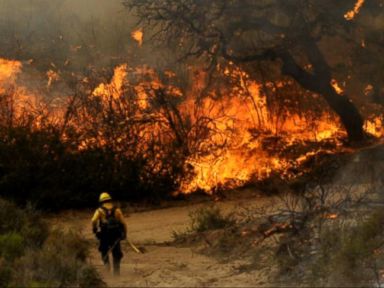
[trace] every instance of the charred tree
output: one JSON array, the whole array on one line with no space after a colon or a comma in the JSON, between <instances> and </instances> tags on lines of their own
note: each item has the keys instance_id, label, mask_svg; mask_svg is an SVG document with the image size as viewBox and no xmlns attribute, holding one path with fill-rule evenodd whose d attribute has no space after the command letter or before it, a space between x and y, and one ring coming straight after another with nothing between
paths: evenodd
<instances>
[{"instance_id":1,"label":"charred tree","mask_svg":"<svg viewBox=\"0 0 384 288\"><path fill-rule=\"evenodd\" d=\"M332 80L330 69L325 60L322 54L313 40L306 37L308 56L310 60L310 64L313 68L313 72L309 72L303 69L297 62L288 50L269 50L260 55L256 55L243 57L239 57L230 55L225 51L223 53L224 57L230 60L242 63L247 62L253 62L259 60L270 60L274 61L278 59L282 61L281 69L281 73L291 77L305 89L309 90L322 95L332 110L339 116L342 123L346 130L351 141L360 141L364 138L363 123L363 119L356 107L346 95L339 95L331 84Z\"/></svg>"},{"instance_id":2,"label":"charred tree","mask_svg":"<svg viewBox=\"0 0 384 288\"><path fill-rule=\"evenodd\" d=\"M276 0L259 1L253 0L224 1L220 0L207 1L193 0L186 1L172 0L163 1L141 0L125 0L124 3L127 7L136 11L141 20L140 25L147 25L154 37L180 53L180 59L184 60L193 57L205 60L209 69L224 61L228 61L247 67L252 67L263 61L269 61L271 65L280 66L280 78L288 76L294 79L303 89L311 91L322 96L331 108L340 118L350 140L359 141L364 138L363 119L358 109L347 95L338 95L331 83L337 73L330 55L335 51L344 57L342 64L350 69L343 74L352 73L349 63L353 64L352 49L360 44L351 40L363 27L346 19L346 12L353 8L354 1L341 1L337 3L330 0L319 1L299 0L290 1ZM331 38L343 44L339 46L324 45ZM368 13L372 12L371 6L367 6ZM259 75L252 75L256 80Z\"/></svg>"},{"instance_id":3,"label":"charred tree","mask_svg":"<svg viewBox=\"0 0 384 288\"><path fill-rule=\"evenodd\" d=\"M355 141L359 141L364 138L363 125L363 119L356 107L347 96L338 94L331 84L332 79L330 69L317 46L315 42L308 37L307 45L308 57L313 68L314 72L310 73L301 68L295 61L291 54L285 51L277 55L283 62L282 69L282 73L290 76L293 78L304 88L322 95L330 107L339 117L348 134L350 140Z\"/></svg>"}]
</instances>

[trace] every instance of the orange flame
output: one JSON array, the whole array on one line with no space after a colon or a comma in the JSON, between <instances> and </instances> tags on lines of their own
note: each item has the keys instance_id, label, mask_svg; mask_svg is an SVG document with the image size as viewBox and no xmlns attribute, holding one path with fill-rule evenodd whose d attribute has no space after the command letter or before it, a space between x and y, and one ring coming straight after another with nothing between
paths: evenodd
<instances>
[{"instance_id":1,"label":"orange flame","mask_svg":"<svg viewBox=\"0 0 384 288\"><path fill-rule=\"evenodd\" d=\"M357 0L353 9L353 10L348 11L344 16L345 19L349 21L353 20L360 11L360 10L363 5L365 1L366 0Z\"/></svg>"},{"instance_id":2,"label":"orange flame","mask_svg":"<svg viewBox=\"0 0 384 288\"><path fill-rule=\"evenodd\" d=\"M331 82L332 87L334 88L337 94L342 95L344 92L344 90L342 89L337 81L338 80L332 79Z\"/></svg>"},{"instance_id":3,"label":"orange flame","mask_svg":"<svg viewBox=\"0 0 384 288\"><path fill-rule=\"evenodd\" d=\"M338 214L334 213L328 213L330 214L326 214L324 217L324 218L329 219L337 219L338 218Z\"/></svg>"},{"instance_id":4,"label":"orange flame","mask_svg":"<svg viewBox=\"0 0 384 288\"><path fill-rule=\"evenodd\" d=\"M141 28L136 30L131 33L131 37L137 42L139 46L142 46L143 42L144 34L142 29Z\"/></svg>"},{"instance_id":5,"label":"orange flame","mask_svg":"<svg viewBox=\"0 0 384 288\"><path fill-rule=\"evenodd\" d=\"M26 88L22 86L17 84L17 79L22 70L23 65L20 61L8 60L0 58L0 94L4 94L11 90L14 98L12 101L15 113L15 117L19 117L23 110L33 108L37 106L37 101L36 96L28 92Z\"/></svg>"},{"instance_id":6,"label":"orange flame","mask_svg":"<svg viewBox=\"0 0 384 288\"><path fill-rule=\"evenodd\" d=\"M52 70L48 70L46 74L48 79L47 84L47 88L50 88L52 84L60 79L60 77L58 73Z\"/></svg>"},{"instance_id":7,"label":"orange flame","mask_svg":"<svg viewBox=\"0 0 384 288\"><path fill-rule=\"evenodd\" d=\"M384 136L384 127L383 118L378 116L371 119L367 119L365 122L364 126L364 130L368 133L378 138L380 138Z\"/></svg>"},{"instance_id":8,"label":"orange flame","mask_svg":"<svg viewBox=\"0 0 384 288\"><path fill-rule=\"evenodd\" d=\"M22 65L20 61L16 61L4 59L0 58L0 80L2 85L7 84L7 82L12 82L16 79L15 78L20 72L22 68Z\"/></svg>"},{"instance_id":9,"label":"orange flame","mask_svg":"<svg viewBox=\"0 0 384 288\"><path fill-rule=\"evenodd\" d=\"M13 123L19 123L27 119L34 119L30 126L35 129L41 128L42 123L57 123L63 120L64 111L62 105L63 99L51 98L49 102L44 99L44 96L37 93L36 89L32 89L29 85L27 81L23 81L21 76L23 72L23 64L19 61L0 59L0 95L7 104L8 108L13 112L6 117L11 117ZM53 81L59 81L59 75L51 70L47 72L48 80L47 88L49 88ZM27 62L25 63L29 64L32 62Z\"/></svg>"},{"instance_id":10,"label":"orange flame","mask_svg":"<svg viewBox=\"0 0 384 288\"><path fill-rule=\"evenodd\" d=\"M92 95L94 96L103 98L104 101L108 102L110 98L115 99L119 98L122 93L124 81L125 81L127 73L127 66L128 65L124 64L119 66L114 69L114 75L111 81L111 83L107 84L102 83L93 91Z\"/></svg>"},{"instance_id":11,"label":"orange flame","mask_svg":"<svg viewBox=\"0 0 384 288\"><path fill-rule=\"evenodd\" d=\"M183 91L171 82L175 75L172 71L166 71L161 78L155 70L145 66L133 68L124 63L116 67L111 79L100 84L87 94L87 101L94 101L100 111L93 113L84 109L76 122L73 123L74 129L82 135L77 147L81 151L95 146L102 147L113 142L113 149L128 156L133 153L139 153L151 164L151 173L163 173L165 168L161 164L165 151L175 139L175 122L179 121L184 130L182 136L187 152L184 168L192 172L182 179L177 180L180 187L178 193L191 193L199 189L211 194L218 189L236 188L252 181L258 181L277 173L287 178L292 177L291 171L298 168L309 159L319 153L340 151L341 143L340 138L347 136L337 119L328 111L313 116L310 111L300 115L287 111L283 117L280 112L269 108L265 88L275 93L290 83L286 82L258 84L248 74L232 64L227 67L218 68L221 77L229 83L208 92L208 97L198 98L204 88L207 74L201 71L194 73L193 85ZM5 93L10 85L17 88L17 106L20 114L23 110L40 105L43 97L35 95L17 81L23 67L20 62L0 59L0 94ZM378 138L384 136L382 118L377 117L366 120L364 129ZM309 148L307 143L317 144L321 141L332 141L334 148ZM59 81L59 76L51 70L47 72L49 88L54 81ZM168 106L162 106L166 100L157 98L160 90L171 99ZM64 120L64 104L55 115L56 119ZM130 133L134 133L139 139L138 143L130 143ZM334 79L332 84L338 93L344 93ZM155 139L160 139L161 146L149 146ZM128 123L137 123L133 132L127 128ZM108 111L118 113L115 118L108 118ZM177 109L179 118L171 114L170 109ZM124 150L126 146L135 145L135 150ZM85 85L90 79L83 79ZM305 147L302 151L296 147ZM63 139L67 137L64 132Z\"/></svg>"},{"instance_id":12,"label":"orange flame","mask_svg":"<svg viewBox=\"0 0 384 288\"><path fill-rule=\"evenodd\" d=\"M227 89L226 95L219 97L208 97L196 103L196 96L204 86L204 73L197 73L196 78L187 98L179 107L180 112L183 117L192 121L192 126L197 124L201 117L213 120L206 124L207 133L205 138L198 139L198 143L190 147L191 154L185 163L194 170L193 176L180 180L180 193L190 193L200 189L209 193L220 187L227 189L241 186L252 180L260 180L270 176L275 171L290 178L288 170L300 165L320 152L333 152L324 150L311 151L297 156L295 160L269 153L265 146L265 142L275 137L277 130L275 123L279 123L279 136L285 144L282 147L310 141L317 142L346 136L338 120L326 113L310 122L304 117L293 114L281 121L278 115L270 112L267 107L266 98L261 91L261 86L254 81L250 80L248 75L243 71L233 67L222 70L227 77L238 77L243 91ZM136 102L140 112L136 117L152 117L166 121L160 111L156 112L149 112L151 107L150 101L154 96L153 91L161 88L178 97L183 97L183 93L176 87L163 84L154 70L147 67L132 69L125 65L121 65L117 67L110 83L99 85L92 94L105 100L123 98L124 83L132 86L137 95ZM148 130L155 131L159 135L165 132L170 127L158 126L153 125L142 129L142 135L149 135ZM382 127L381 122L366 121L366 130L378 136L377 130ZM143 79L136 84L127 82L128 70ZM332 83L339 94L342 90L334 79ZM100 143L105 143L102 133ZM285 83L278 83L278 87L283 87ZM190 135L198 133L192 129Z\"/></svg>"},{"instance_id":13,"label":"orange flame","mask_svg":"<svg viewBox=\"0 0 384 288\"><path fill-rule=\"evenodd\" d=\"M219 99L206 98L202 103L199 112L206 117L216 120L209 124L214 132L209 138L200 141L199 148L208 152L193 154L188 158L187 163L194 168L194 177L182 181L181 189L182 193L190 193L199 189L207 192L211 192L218 187L231 188L239 187L253 180L262 180L275 172L286 173L289 169L299 165L307 159L320 151L307 153L290 160L277 154L269 153L265 143L276 136L276 123L279 123L279 142L285 143L284 145L272 142L272 145L281 145L281 150L285 146L293 145L307 141L320 141L328 139L333 139L346 134L342 130L339 122L325 113L309 123L306 118L293 114L283 120L278 115L268 111L266 97L262 94L260 85L253 81L249 80L249 76L242 70L226 68L223 73L229 77L239 76L240 82L245 92L243 94L237 90L233 91L227 91L227 95L223 96ZM195 111L193 107L193 101L185 101L186 108L181 111ZM215 151L211 150L217 146L221 148ZM285 83L278 83L278 86L283 87Z\"/></svg>"}]
</instances>

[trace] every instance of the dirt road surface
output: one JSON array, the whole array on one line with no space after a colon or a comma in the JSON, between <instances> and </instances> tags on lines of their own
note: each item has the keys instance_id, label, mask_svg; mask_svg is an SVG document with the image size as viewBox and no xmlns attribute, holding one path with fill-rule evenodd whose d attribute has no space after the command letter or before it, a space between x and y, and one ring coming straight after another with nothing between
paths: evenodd
<instances>
[{"instance_id":1,"label":"dirt road surface","mask_svg":"<svg viewBox=\"0 0 384 288\"><path fill-rule=\"evenodd\" d=\"M205 287L210 286L215 287L252 287L266 285L266 275L268 268L257 271L243 272L239 268L244 263L240 260L235 262L225 263L198 253L192 248L180 248L171 244L173 231L184 231L190 223L189 213L204 205L200 203L187 206L161 209L131 214L126 220L129 228L128 235L129 239L138 246L144 246L147 252L139 255L131 249L126 241L122 243L124 255L121 266L121 276L113 276L110 271L106 271L102 264L100 256L97 250L97 243L91 231L90 218L93 211L69 211L51 218L52 224L58 227L68 229L74 229L83 233L87 239L92 240L91 262L100 272L104 280L109 287ZM273 205L272 199L255 197L241 200L228 200L217 204L225 213L245 207L269 205Z\"/></svg>"}]
</instances>

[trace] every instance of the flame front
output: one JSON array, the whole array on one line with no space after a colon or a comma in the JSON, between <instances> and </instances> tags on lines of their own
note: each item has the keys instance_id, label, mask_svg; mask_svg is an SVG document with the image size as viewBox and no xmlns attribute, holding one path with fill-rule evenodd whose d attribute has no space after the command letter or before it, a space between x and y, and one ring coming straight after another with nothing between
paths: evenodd
<instances>
[{"instance_id":1,"label":"flame front","mask_svg":"<svg viewBox=\"0 0 384 288\"><path fill-rule=\"evenodd\" d=\"M184 176L177 180L179 188L175 193L191 193L200 189L209 194L219 189L235 188L253 181L263 180L275 173L289 178L306 171L300 166L309 159L320 153L333 153L342 149L341 139L347 137L337 117L327 110L316 114L310 110L302 113L273 108L266 94L277 93L279 89L290 89L291 82L268 83L260 84L250 78L248 74L232 64L217 69L226 84L209 91L207 97L198 97L205 88L206 75L202 70L194 71L190 87L182 89L171 80L175 78L174 72L166 71L162 77L153 69L146 67L133 67L123 64L116 67L110 80L96 85L76 105L76 118L69 118L67 113L75 108L63 105L54 112L41 95L37 96L17 81L23 67L20 62L0 59L0 94L7 94L10 89L15 90L17 114L22 115L26 110L31 111L44 108L49 121L72 127L68 131L76 132L79 136L78 142L74 144L76 150L92 149L96 147L106 147L116 153L128 158L140 155L145 159L146 169L153 175L167 173L170 168L164 164L164 159L172 154L183 155ZM365 131L379 137L383 137L383 124L380 118L374 117L365 122ZM60 81L59 75L52 71L47 71L49 89L55 81ZM66 129L62 131L63 141L69 141L70 137ZM42 129L42 120L37 119L34 129ZM332 84L339 94L342 90L334 80ZM87 91L89 79L82 79Z\"/></svg>"},{"instance_id":2,"label":"flame front","mask_svg":"<svg viewBox=\"0 0 384 288\"><path fill-rule=\"evenodd\" d=\"M4 89L15 81L17 76L20 72L22 68L22 64L18 61L14 61L0 58L0 83L1 93L4 93Z\"/></svg>"},{"instance_id":3,"label":"flame front","mask_svg":"<svg viewBox=\"0 0 384 288\"><path fill-rule=\"evenodd\" d=\"M182 180L181 191L188 193L198 190L210 192L221 188L225 189L239 187L251 181L257 181L267 178L273 173L278 173L290 177L289 170L304 162L307 158L316 154L321 150L291 158L287 157L281 153L284 149L308 142L318 142L329 139L337 139L337 137L345 135L341 128L340 123L331 115L324 113L319 119L310 121L306 118L291 113L287 119L282 119L277 115L268 111L265 97L261 93L259 85L253 81L247 81L243 83L247 88L246 95L237 96L231 93L219 100L206 99L199 111L202 115L215 120L207 125L212 125L212 135L199 142L199 150L204 152L192 154L186 162L194 168L194 178ZM190 107L184 111L194 111L194 107Z\"/></svg>"},{"instance_id":4,"label":"flame front","mask_svg":"<svg viewBox=\"0 0 384 288\"><path fill-rule=\"evenodd\" d=\"M25 87L17 83L18 77L22 70L23 66L20 61L9 60L0 58L0 95L3 95L2 100L7 103L1 103L12 107L7 107L13 111L12 115L17 118L21 117L24 111L29 110L33 110L37 108L38 104L38 97L32 93ZM5 98L8 94L12 94L12 97Z\"/></svg>"},{"instance_id":5,"label":"flame front","mask_svg":"<svg viewBox=\"0 0 384 288\"><path fill-rule=\"evenodd\" d=\"M113 77L110 83L106 84L102 83L96 88L95 89L92 94L94 96L103 98L103 102L107 103L110 98L116 99L120 98L123 92L123 85L127 75L127 66L128 65L124 64L115 68Z\"/></svg>"}]
</instances>

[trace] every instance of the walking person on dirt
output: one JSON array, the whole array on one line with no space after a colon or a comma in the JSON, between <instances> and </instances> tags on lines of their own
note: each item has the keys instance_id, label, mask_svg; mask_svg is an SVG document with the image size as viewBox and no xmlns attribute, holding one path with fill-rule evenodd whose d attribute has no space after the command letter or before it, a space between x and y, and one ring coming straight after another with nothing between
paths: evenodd
<instances>
[{"instance_id":1,"label":"walking person on dirt","mask_svg":"<svg viewBox=\"0 0 384 288\"><path fill-rule=\"evenodd\" d=\"M127 231L127 227L122 211L113 204L111 196L106 192L102 192L99 198L100 207L95 212L92 218L92 231L100 242L99 245L99 250L101 254L104 265L110 270L109 252L112 252L113 260L113 269L114 275L120 275L120 263L123 256L121 248L120 241L126 239Z\"/></svg>"}]
</instances>

